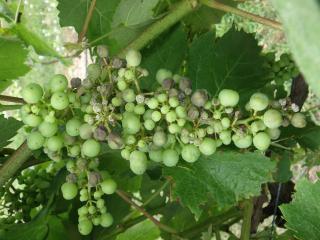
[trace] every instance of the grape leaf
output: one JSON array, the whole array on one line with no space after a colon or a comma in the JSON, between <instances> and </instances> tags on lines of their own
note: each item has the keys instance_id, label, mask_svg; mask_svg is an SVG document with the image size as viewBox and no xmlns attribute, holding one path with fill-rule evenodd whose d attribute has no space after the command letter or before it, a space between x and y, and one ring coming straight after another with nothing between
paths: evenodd
<instances>
[{"instance_id":1,"label":"grape leaf","mask_svg":"<svg viewBox=\"0 0 320 240\"><path fill-rule=\"evenodd\" d=\"M319 40L320 36L320 24L319 26L320 18L320 2L316 0L303 1L299 0L284 1L272 0L273 5L278 12L285 31L289 47L298 66L315 93L320 97L320 82L318 77L320 61L319 54L320 56L320 44Z\"/></svg>"},{"instance_id":2,"label":"grape leaf","mask_svg":"<svg viewBox=\"0 0 320 240\"><path fill-rule=\"evenodd\" d=\"M1 61L0 68L0 93L11 84L11 80L15 79L27 73L30 69L25 63L27 58L28 52L24 47L22 42L16 39L10 38L6 38L0 37L0 63Z\"/></svg>"},{"instance_id":3,"label":"grape leaf","mask_svg":"<svg viewBox=\"0 0 320 240\"><path fill-rule=\"evenodd\" d=\"M221 89L226 88L235 89L240 92L252 92L264 86L269 81L267 77L268 71L262 66L266 59L260 55L261 49L257 44L253 36L240 31L231 30L221 38L215 39L214 33L210 32L202 35L192 43L189 54L188 69L189 69L188 74L193 83L193 87L198 89L201 88L207 89L213 95L217 94Z\"/></svg>"},{"instance_id":4,"label":"grape leaf","mask_svg":"<svg viewBox=\"0 0 320 240\"><path fill-rule=\"evenodd\" d=\"M156 71L161 68L165 68L170 70L174 73L178 71L187 53L188 46L187 40L187 36L185 32L182 27L178 27L162 36L155 41L150 48L146 48L142 53L143 57L142 61L141 66L145 68L149 71L149 76L142 79L141 84L142 88L150 90L155 88L158 84L155 79Z\"/></svg>"},{"instance_id":5,"label":"grape leaf","mask_svg":"<svg viewBox=\"0 0 320 240\"><path fill-rule=\"evenodd\" d=\"M320 235L320 204L319 206L320 198L320 183L319 181L314 184L310 182L305 179L301 179L296 185L296 192L294 195L293 201L289 204L285 204L280 206L280 208L283 214L284 218L287 222L286 227L292 231L295 237L301 240L318 240Z\"/></svg>"},{"instance_id":6,"label":"grape leaf","mask_svg":"<svg viewBox=\"0 0 320 240\"><path fill-rule=\"evenodd\" d=\"M149 220L142 221L144 222L139 223L128 229L123 233L119 234L116 239L117 240L129 240L127 239L134 240L142 240L140 239L147 240L153 240L158 238L159 236L160 238L160 232L156 225Z\"/></svg>"},{"instance_id":7,"label":"grape leaf","mask_svg":"<svg viewBox=\"0 0 320 240\"><path fill-rule=\"evenodd\" d=\"M209 196L213 197L220 207L224 207L231 205L240 200L246 198L260 194L261 184L271 180L273 171L276 165L260 153L218 152L207 158L202 158L195 163L171 168L165 168L164 174L173 177L175 184L174 192L184 205L188 207L193 212L198 219L201 213L200 205L206 202Z\"/></svg>"},{"instance_id":8,"label":"grape leaf","mask_svg":"<svg viewBox=\"0 0 320 240\"><path fill-rule=\"evenodd\" d=\"M6 118L2 115L0 115L0 124L1 128L0 129L1 133L0 138L0 149L1 149L10 143L7 141L9 140L14 136L16 135L18 129L21 128L22 124L23 123L11 117L10 118Z\"/></svg>"},{"instance_id":9,"label":"grape leaf","mask_svg":"<svg viewBox=\"0 0 320 240\"><path fill-rule=\"evenodd\" d=\"M115 13L113 17L113 21L112 24L113 28L120 27L118 26L133 27L138 26L145 23L150 21L153 17L153 10L159 1L160 0L122 0L119 4Z\"/></svg>"}]
</instances>

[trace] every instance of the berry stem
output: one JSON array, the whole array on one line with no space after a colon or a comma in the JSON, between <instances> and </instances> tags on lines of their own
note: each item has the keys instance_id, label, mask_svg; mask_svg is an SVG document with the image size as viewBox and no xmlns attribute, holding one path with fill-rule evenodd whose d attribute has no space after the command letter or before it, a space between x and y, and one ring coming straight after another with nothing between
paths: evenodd
<instances>
[{"instance_id":1,"label":"berry stem","mask_svg":"<svg viewBox=\"0 0 320 240\"><path fill-rule=\"evenodd\" d=\"M175 234L178 232L176 230L160 222L156 219L150 214L142 207L141 207L131 200L125 192L121 190L117 190L116 193L116 194L126 202L135 208L139 211L156 225L161 229L164 231Z\"/></svg>"},{"instance_id":2,"label":"berry stem","mask_svg":"<svg viewBox=\"0 0 320 240\"><path fill-rule=\"evenodd\" d=\"M79 35L78 39L78 43L81 43L87 32L89 24L92 18L93 13L96 5L96 0L92 0L86 17L81 33Z\"/></svg>"},{"instance_id":3,"label":"berry stem","mask_svg":"<svg viewBox=\"0 0 320 240\"><path fill-rule=\"evenodd\" d=\"M13 176L15 172L21 168L23 164L27 161L32 154L31 150L29 150L29 149L26 142L25 142L18 148L4 164L1 168L0 171L0 186L4 185L6 181L8 181L9 180L11 176Z\"/></svg>"},{"instance_id":4,"label":"berry stem","mask_svg":"<svg viewBox=\"0 0 320 240\"><path fill-rule=\"evenodd\" d=\"M252 199L248 199L243 202L243 222L241 230L241 235L240 240L250 240L251 225L251 221L253 210L253 203Z\"/></svg>"},{"instance_id":5,"label":"berry stem","mask_svg":"<svg viewBox=\"0 0 320 240\"><path fill-rule=\"evenodd\" d=\"M249 12L220 3L214 0L200 0L201 3L211 8L217 9L225 12L234 14L242 17L247 18L254 21L273 28L275 29L282 30L282 26L279 22L266 18L260 16Z\"/></svg>"},{"instance_id":6,"label":"berry stem","mask_svg":"<svg viewBox=\"0 0 320 240\"><path fill-rule=\"evenodd\" d=\"M189 0L182 0L182 1L173 6L171 11L164 17L150 26L137 38L133 41L125 48L121 50L118 54L119 57L124 57L125 55L130 49L139 50L141 49L158 36L166 30L182 19L184 16L191 12L195 9L197 5L197 1Z\"/></svg>"}]
</instances>

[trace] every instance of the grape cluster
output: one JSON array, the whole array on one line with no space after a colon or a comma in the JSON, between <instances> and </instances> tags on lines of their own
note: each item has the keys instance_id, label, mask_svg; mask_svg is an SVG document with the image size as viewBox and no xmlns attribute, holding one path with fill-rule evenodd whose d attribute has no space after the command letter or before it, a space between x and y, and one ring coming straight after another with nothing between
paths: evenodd
<instances>
[{"instance_id":1,"label":"grape cluster","mask_svg":"<svg viewBox=\"0 0 320 240\"><path fill-rule=\"evenodd\" d=\"M6 224L10 224L14 222L27 222L31 220L31 212L35 209L40 209L48 202L49 192L49 188L57 169L51 166L44 168L41 166L37 166L34 168L30 168L23 170L19 176L13 181L9 181L0 191L0 212L2 217L4 217L0 219Z\"/></svg>"},{"instance_id":2,"label":"grape cluster","mask_svg":"<svg viewBox=\"0 0 320 240\"><path fill-rule=\"evenodd\" d=\"M275 55L272 53L268 53L266 56L268 60L267 64L266 62L266 67L270 70L271 70L270 76L278 85L282 85L287 81L291 80L293 78L297 77L299 74L299 70L297 66L295 64L292 58L289 54L282 54L279 60L275 62Z\"/></svg>"},{"instance_id":3,"label":"grape cluster","mask_svg":"<svg viewBox=\"0 0 320 240\"><path fill-rule=\"evenodd\" d=\"M84 235L90 234L94 224L109 227L113 221L112 216L108 213L102 196L115 193L117 186L107 172L99 171L99 163L98 156L101 150L101 142L106 142L111 149L119 149L123 158L129 161L130 170L138 175L144 174L148 166L148 160L163 164L168 167L176 166L182 160L191 163L197 161L201 155L208 156L213 155L219 146L233 144L239 149L250 148L264 151L268 149L272 141L280 138L280 127L291 124L296 127L305 127L306 120L303 114L286 109L277 101L269 99L264 93L254 93L246 106L246 111L240 111L238 106L240 95L232 89L222 89L216 97L211 97L205 89L192 90L191 82L188 78L175 74L165 69L159 69L155 77L160 86L153 92L143 91L138 83L149 74L147 70L140 67L141 54L134 50L128 51L125 59L109 58L107 48L99 45L96 50L99 57L96 63L88 65L86 78L82 80L78 78L71 79L69 88L67 79L62 75L55 75L45 91L39 85L32 83L24 88L22 95L27 104L22 107L21 115L28 132L27 142L30 149L36 150L41 148L53 161L64 162L70 173L61 188L63 197L69 201L79 195L80 202L86 202L79 210L79 232Z\"/></svg>"}]
</instances>

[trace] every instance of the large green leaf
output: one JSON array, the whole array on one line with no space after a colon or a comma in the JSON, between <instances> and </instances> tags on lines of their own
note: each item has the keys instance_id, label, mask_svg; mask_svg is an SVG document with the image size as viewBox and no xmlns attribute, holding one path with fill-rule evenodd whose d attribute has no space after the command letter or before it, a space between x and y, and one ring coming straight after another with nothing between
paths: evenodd
<instances>
[{"instance_id":1,"label":"large green leaf","mask_svg":"<svg viewBox=\"0 0 320 240\"><path fill-rule=\"evenodd\" d=\"M16 39L10 38L6 38L0 37L0 63L1 61L0 68L0 93L7 87L11 84L11 80L15 79L27 73L30 69L25 63L27 58L28 52L24 47L22 42Z\"/></svg>"},{"instance_id":2,"label":"large green leaf","mask_svg":"<svg viewBox=\"0 0 320 240\"><path fill-rule=\"evenodd\" d=\"M165 68L170 70L174 73L178 71L187 53L188 46L187 43L187 36L185 32L182 27L178 27L172 31L162 36L157 40L153 43L151 47L146 49L142 53L143 57L141 65L149 71L149 76L143 79L141 83L142 87L149 90L154 89L158 84L155 79L156 72L161 68Z\"/></svg>"},{"instance_id":3,"label":"large green leaf","mask_svg":"<svg viewBox=\"0 0 320 240\"><path fill-rule=\"evenodd\" d=\"M320 235L320 204L319 206L320 198L320 181L314 184L310 182L305 179L299 181L296 185L296 192L294 195L293 201L289 204L281 205L280 208L283 214L286 221L287 221L286 226L289 229L294 232L294 236L301 240L318 240Z\"/></svg>"},{"instance_id":4,"label":"large green leaf","mask_svg":"<svg viewBox=\"0 0 320 240\"><path fill-rule=\"evenodd\" d=\"M320 2L317 0L307 0L309 1L294 0L286 1L272 0L273 5L279 14L287 37L288 44L295 60L301 71L315 93L320 97L320 81L318 75L319 75L320 57L320 41L319 43L320 35Z\"/></svg>"},{"instance_id":5,"label":"large green leaf","mask_svg":"<svg viewBox=\"0 0 320 240\"><path fill-rule=\"evenodd\" d=\"M163 174L174 177L175 185L174 192L184 205L188 207L194 213L197 218L200 216L202 211L200 205L206 202L209 195L217 202L219 206L224 207L231 205L240 200L252 196L259 195L261 190L261 184L271 180L272 178L271 174L276 165L259 152L254 153L218 152L207 158L203 158L193 164L183 165L171 168L166 168Z\"/></svg>"},{"instance_id":6,"label":"large green leaf","mask_svg":"<svg viewBox=\"0 0 320 240\"><path fill-rule=\"evenodd\" d=\"M16 135L18 129L21 128L22 124L23 123L11 117L10 118L6 118L2 115L0 115L0 133L1 131L0 138L0 149L1 149L10 143L7 141L9 140L14 136Z\"/></svg>"},{"instance_id":7,"label":"large green leaf","mask_svg":"<svg viewBox=\"0 0 320 240\"><path fill-rule=\"evenodd\" d=\"M119 234L116 239L117 240L154 240L160 237L160 232L156 225L149 220L142 221L144 222L139 223L128 229L123 233Z\"/></svg>"},{"instance_id":8,"label":"large green leaf","mask_svg":"<svg viewBox=\"0 0 320 240\"><path fill-rule=\"evenodd\" d=\"M231 30L221 38L216 40L214 33L210 32L202 35L197 39L194 40L190 49L188 65L188 75L192 80L194 88L202 88L206 89L214 95L224 88L228 88L235 89L240 92L252 92L264 86L269 81L267 77L267 72L263 65L265 58L260 54L261 49L252 35L237 31Z\"/></svg>"}]
</instances>

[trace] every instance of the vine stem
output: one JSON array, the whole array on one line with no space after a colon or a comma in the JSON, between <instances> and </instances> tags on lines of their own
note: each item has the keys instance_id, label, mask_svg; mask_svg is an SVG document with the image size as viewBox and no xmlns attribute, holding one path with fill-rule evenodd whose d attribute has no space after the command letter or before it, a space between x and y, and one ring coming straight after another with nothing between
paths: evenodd
<instances>
[{"instance_id":1,"label":"vine stem","mask_svg":"<svg viewBox=\"0 0 320 240\"><path fill-rule=\"evenodd\" d=\"M31 157L32 153L29 149L25 141L11 156L4 164L1 168L0 171L0 186L4 186L5 182L9 180L11 176L13 176L17 170L19 170L27 160Z\"/></svg>"},{"instance_id":2,"label":"vine stem","mask_svg":"<svg viewBox=\"0 0 320 240\"><path fill-rule=\"evenodd\" d=\"M146 46L150 41L154 39L166 30L168 29L180 20L186 15L194 10L199 3L195 0L181 0L183 1L177 3L177 4L173 5L172 9L166 16L154 23L149 27L137 38L129 44L126 48L122 49L118 55L120 57L124 57L127 51L131 49L139 50Z\"/></svg>"},{"instance_id":3,"label":"vine stem","mask_svg":"<svg viewBox=\"0 0 320 240\"><path fill-rule=\"evenodd\" d=\"M131 200L125 192L121 190L117 190L116 192L118 196L124 200L126 202L135 208L139 211L156 225L161 229L169 233L176 234L177 232L176 230L160 222L156 219L150 214L142 207L141 207Z\"/></svg>"},{"instance_id":4,"label":"vine stem","mask_svg":"<svg viewBox=\"0 0 320 240\"><path fill-rule=\"evenodd\" d=\"M93 12L95 8L96 4L96 0L92 0L86 17L81 33L79 35L78 39L78 43L82 42L82 41L88 30L88 27L90 22L92 18Z\"/></svg>"},{"instance_id":5,"label":"vine stem","mask_svg":"<svg viewBox=\"0 0 320 240\"><path fill-rule=\"evenodd\" d=\"M251 220L253 212L253 203L252 199L248 199L243 202L243 222L241 230L241 235L240 240L250 240L251 224Z\"/></svg>"},{"instance_id":6,"label":"vine stem","mask_svg":"<svg viewBox=\"0 0 320 240\"><path fill-rule=\"evenodd\" d=\"M279 22L266 18L260 16L249 12L220 3L214 0L200 0L201 3L211 8L217 9L222 11L231 13L242 17L247 18L254 21L273 28L280 30L282 30L282 26Z\"/></svg>"},{"instance_id":7,"label":"vine stem","mask_svg":"<svg viewBox=\"0 0 320 240\"><path fill-rule=\"evenodd\" d=\"M0 101L3 101L15 103L20 103L24 104L26 102L21 98L15 97L3 95L0 95Z\"/></svg>"}]
</instances>

